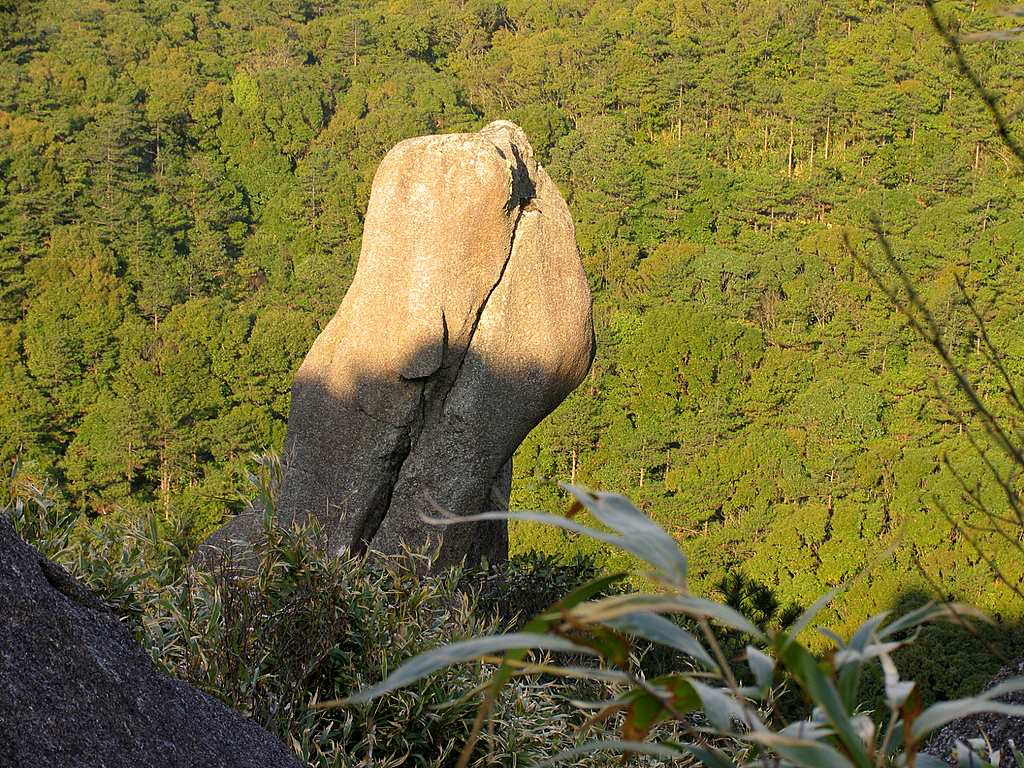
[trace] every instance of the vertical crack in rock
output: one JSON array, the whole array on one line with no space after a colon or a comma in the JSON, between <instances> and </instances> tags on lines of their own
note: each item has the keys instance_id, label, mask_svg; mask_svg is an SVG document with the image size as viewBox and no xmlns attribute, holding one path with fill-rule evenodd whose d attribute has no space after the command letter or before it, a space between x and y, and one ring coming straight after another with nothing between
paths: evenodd
<instances>
[{"instance_id":1,"label":"vertical crack in rock","mask_svg":"<svg viewBox=\"0 0 1024 768\"><path fill-rule=\"evenodd\" d=\"M406 461L417 442L428 417L429 391L433 375L415 379L402 377L404 381L415 382L419 387L416 409L401 440L386 459L384 472L386 480L380 491L371 502L366 515L359 525L351 548L354 553L363 554L376 534L390 506L395 486ZM442 309L441 318L442 334L440 345L442 350L447 348L449 334L447 320Z\"/></svg>"},{"instance_id":2,"label":"vertical crack in rock","mask_svg":"<svg viewBox=\"0 0 1024 768\"><path fill-rule=\"evenodd\" d=\"M354 530L349 548L354 554L363 554L370 545L390 507L394 489L404 464L410 453L412 444L408 430L405 437L385 459L380 470L382 477L376 493L370 500L365 513Z\"/></svg>"},{"instance_id":3,"label":"vertical crack in rock","mask_svg":"<svg viewBox=\"0 0 1024 768\"><path fill-rule=\"evenodd\" d=\"M516 244L516 239L524 210L533 199L537 188L530 174L529 167L523 159L520 150L514 141L510 141L510 146L516 165L510 167L511 177L511 188L509 197L510 209L515 208L516 212L509 240L509 245L497 276L477 309L465 346L456 365L454 375L448 379L448 384L441 396L439 414L443 413L449 396L459 378L467 357L470 352L478 326L492 296L504 278ZM507 156L498 145L490 140L500 156L507 160ZM445 340L447 347L447 336Z\"/></svg>"},{"instance_id":4,"label":"vertical crack in rock","mask_svg":"<svg viewBox=\"0 0 1024 768\"><path fill-rule=\"evenodd\" d=\"M502 281L506 273L516 241L516 236L523 212L523 207L519 206L513 226L508 251L497 278L491 286L477 311L469 332L465 348L462 352L455 366L454 374L448 378L447 385L441 396L438 414L444 413L448 398L457 383L471 349L473 340L482 317L490 299Z\"/></svg>"}]
</instances>

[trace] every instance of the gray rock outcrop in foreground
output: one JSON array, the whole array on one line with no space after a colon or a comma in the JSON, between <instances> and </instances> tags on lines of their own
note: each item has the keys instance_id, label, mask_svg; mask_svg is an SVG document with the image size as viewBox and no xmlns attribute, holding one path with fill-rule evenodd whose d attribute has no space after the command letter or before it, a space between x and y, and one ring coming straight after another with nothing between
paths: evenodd
<instances>
[{"instance_id":1,"label":"gray rock outcrop in foreground","mask_svg":"<svg viewBox=\"0 0 1024 768\"><path fill-rule=\"evenodd\" d=\"M0 516L0 766L7 768L140 768L299 768L299 762L281 742L255 724L209 696L158 671L146 653L95 596L60 567L46 560L19 538L7 520Z\"/></svg>"},{"instance_id":2,"label":"gray rock outcrop in foreground","mask_svg":"<svg viewBox=\"0 0 1024 768\"><path fill-rule=\"evenodd\" d=\"M459 516L507 506L511 480L511 457L525 436L583 380L591 364L594 348L590 293L576 247L574 227L566 204L517 125L500 120L477 133L418 137L398 143L383 160L373 182L356 276L336 314L316 340L296 375L284 452L285 472L278 519L287 524L316 516L324 529L329 552L371 549L391 554L406 544L415 548L441 539L439 567L486 557L493 562L507 557L507 530L503 521L440 527L421 522L420 515L439 507ZM251 537L255 524L251 517L238 519L209 542L216 545Z\"/></svg>"},{"instance_id":3,"label":"gray rock outcrop in foreground","mask_svg":"<svg viewBox=\"0 0 1024 768\"><path fill-rule=\"evenodd\" d=\"M932 736L927 743L926 751L952 765L956 764L955 755L957 742L967 743L984 735L993 749L1002 752L1004 765L1015 765L1009 746L1011 740L1018 749L1024 749L1024 718L986 712L961 718L948 724ZM1001 668L987 686L986 691L1011 678L1024 676L1024 658L1020 658ZM1017 691L998 698L1002 702L1019 705L1024 704L1024 691Z\"/></svg>"}]
</instances>

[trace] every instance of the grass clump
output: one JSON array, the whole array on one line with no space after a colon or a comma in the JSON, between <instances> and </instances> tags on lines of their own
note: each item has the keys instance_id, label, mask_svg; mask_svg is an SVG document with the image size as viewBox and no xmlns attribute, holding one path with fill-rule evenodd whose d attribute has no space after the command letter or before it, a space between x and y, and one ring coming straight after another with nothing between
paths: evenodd
<instances>
[{"instance_id":1,"label":"grass clump","mask_svg":"<svg viewBox=\"0 0 1024 768\"><path fill-rule=\"evenodd\" d=\"M393 696L360 706L321 709L318 703L344 697L386 676L407 658L442 645L508 628L520 611L507 601L498 607L499 584L525 584L530 573L535 601L592 575L593 565L519 560L482 574L457 571L425 576L427 553L407 552L397 557L326 557L315 547L316 530L278 528L267 521L265 537L254 545L254 567L243 572L224 565L206 574L189 568L191 547L188 535L154 514L132 523L87 518L53 502L44 489L22 487L4 511L24 538L88 585L130 629L162 669L221 700L275 733L310 766L453 766L469 733L476 702L465 694L487 681L485 667L444 670ZM508 687L494 711L494 724L486 739L488 748L473 761L474 767L533 763L549 753L552 745L572 746L571 708L565 699L599 695L599 685L523 679Z\"/></svg>"},{"instance_id":2,"label":"grass clump","mask_svg":"<svg viewBox=\"0 0 1024 768\"><path fill-rule=\"evenodd\" d=\"M429 553L325 557L315 529L282 529L272 524L276 463L265 461L260 495L265 527L244 569L223 562L207 573L190 568L188 536L154 515L128 526L67 513L41 489L24 488L5 511L23 536L88 584L132 630L160 666L254 719L284 740L309 766L346 768L405 765L459 768L529 764L555 757L563 763L592 766L619 764L623 751L644 764L758 765L851 768L941 764L921 751L926 736L971 711L1024 714L1024 708L995 701L997 693L1024 689L1024 677L1004 682L994 693L927 706L918 683L900 675L895 663L927 622L976 616L967 606L926 604L895 617L876 615L847 640L820 628L835 650L822 660L805 645L813 621L832 595L798 615L773 601L764 588L735 579L720 585L721 601L704 599L690 592L688 559L670 535L620 496L569 488L601 528L542 513L488 513L477 518L531 519L592 536L623 550L645 565L650 593L626 591L626 572L604 574L586 557L566 562L540 555L518 557L499 567L429 574ZM873 710L864 688L880 672L882 707ZM977 750L968 750L963 764L984 765Z\"/></svg>"}]
</instances>

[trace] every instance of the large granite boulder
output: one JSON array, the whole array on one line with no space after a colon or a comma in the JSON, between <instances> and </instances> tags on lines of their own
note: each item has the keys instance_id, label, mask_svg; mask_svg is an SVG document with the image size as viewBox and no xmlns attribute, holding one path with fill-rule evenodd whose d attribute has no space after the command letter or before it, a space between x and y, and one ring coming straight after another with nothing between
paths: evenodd
<instances>
[{"instance_id":1,"label":"large granite boulder","mask_svg":"<svg viewBox=\"0 0 1024 768\"><path fill-rule=\"evenodd\" d=\"M89 591L58 566L46 560L18 537L9 522L0 514L0 766L15 768L139 768L299 768L300 763L278 739L211 697L160 672L117 619Z\"/></svg>"},{"instance_id":2,"label":"large granite boulder","mask_svg":"<svg viewBox=\"0 0 1024 768\"><path fill-rule=\"evenodd\" d=\"M284 524L318 518L330 552L371 549L387 553L440 541L439 567L486 558L493 562L507 557L507 528L498 522L437 528L419 518L437 506L460 516L508 506L512 455L525 436L587 375L594 349L590 294L577 249L570 212L553 181L537 162L522 130L502 120L477 133L425 136L400 142L384 157L373 182L356 276L338 311L316 340L296 375L284 452L285 472L278 517ZM253 517L237 519L206 546L251 538L256 528Z\"/></svg>"}]
</instances>

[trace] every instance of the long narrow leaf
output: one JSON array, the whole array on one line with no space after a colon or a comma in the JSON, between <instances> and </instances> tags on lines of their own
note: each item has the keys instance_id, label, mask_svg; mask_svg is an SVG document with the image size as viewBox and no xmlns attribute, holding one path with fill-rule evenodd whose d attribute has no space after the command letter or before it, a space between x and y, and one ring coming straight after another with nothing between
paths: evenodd
<instances>
[{"instance_id":1,"label":"long narrow leaf","mask_svg":"<svg viewBox=\"0 0 1024 768\"><path fill-rule=\"evenodd\" d=\"M635 593L624 595L617 595L590 602L577 607L570 614L578 621L588 623L599 623L637 612L667 614L682 614L700 618L711 618L727 627L741 631L760 639L764 638L763 632L733 608L706 599L680 595L660 595L645 593Z\"/></svg>"},{"instance_id":2,"label":"long narrow leaf","mask_svg":"<svg viewBox=\"0 0 1024 768\"><path fill-rule=\"evenodd\" d=\"M577 588L555 603L546 613L531 620L522 631L528 634L544 634L556 623L562 620L564 612L604 591L625 577L624 571L595 579ZM478 711L477 718L463 749L463 757L460 757L460 766L471 753L483 724L501 689L515 674L514 663L522 660L526 654L526 649L515 649L506 653L502 663L484 687L487 692L485 699Z\"/></svg>"},{"instance_id":3,"label":"long narrow leaf","mask_svg":"<svg viewBox=\"0 0 1024 768\"><path fill-rule=\"evenodd\" d=\"M810 623L820 612L825 607L834 599L839 590L831 590L817 600L808 608L804 611L798 619L788 631L785 643L787 645L794 640L807 628Z\"/></svg>"},{"instance_id":4,"label":"long narrow leaf","mask_svg":"<svg viewBox=\"0 0 1024 768\"><path fill-rule=\"evenodd\" d=\"M792 738L768 731L761 731L745 735L746 739L762 744L789 762L802 768L854 768L853 763L838 751L826 743L812 740Z\"/></svg>"},{"instance_id":5,"label":"long narrow leaf","mask_svg":"<svg viewBox=\"0 0 1024 768\"><path fill-rule=\"evenodd\" d=\"M677 597L676 601L680 607L680 611L694 616L713 619L723 625L743 632L761 640L765 637L764 633L735 609L706 599L694 597Z\"/></svg>"},{"instance_id":6,"label":"long narrow leaf","mask_svg":"<svg viewBox=\"0 0 1024 768\"><path fill-rule=\"evenodd\" d=\"M733 722L738 722L754 730L760 730L763 726L756 714L749 708L745 707L735 700L728 690L712 687L691 679L689 683L700 698L704 711L712 725L721 733L734 733Z\"/></svg>"},{"instance_id":7,"label":"long narrow leaf","mask_svg":"<svg viewBox=\"0 0 1024 768\"><path fill-rule=\"evenodd\" d=\"M833 664L840 668L851 663L863 664L863 663L893 652L904 644L900 642L872 643L860 649L849 646L836 652L833 656Z\"/></svg>"},{"instance_id":8,"label":"long narrow leaf","mask_svg":"<svg viewBox=\"0 0 1024 768\"><path fill-rule=\"evenodd\" d=\"M590 491L584 488L563 483L562 487L568 491L600 521L622 535L624 546L645 561L655 566L666 581L680 588L686 588L688 568L687 560L676 541L667 532L634 506L626 497L616 494Z\"/></svg>"},{"instance_id":9,"label":"long narrow leaf","mask_svg":"<svg viewBox=\"0 0 1024 768\"><path fill-rule=\"evenodd\" d=\"M707 768L735 768L735 762L728 756L720 750L712 747L707 747L689 744L685 744L680 747Z\"/></svg>"},{"instance_id":10,"label":"long narrow leaf","mask_svg":"<svg viewBox=\"0 0 1024 768\"><path fill-rule=\"evenodd\" d=\"M1004 695L1024 690L1024 677L1012 677L980 693L976 698L987 699L994 699Z\"/></svg>"},{"instance_id":11,"label":"long narrow leaf","mask_svg":"<svg viewBox=\"0 0 1024 768\"><path fill-rule=\"evenodd\" d=\"M633 635L677 650L692 658L708 669L717 669L717 665L708 652L694 635L663 616L651 613L635 612L605 621L606 625L621 632Z\"/></svg>"},{"instance_id":12,"label":"long narrow leaf","mask_svg":"<svg viewBox=\"0 0 1024 768\"><path fill-rule=\"evenodd\" d=\"M686 754L679 749L660 744L649 742L621 740L603 740L589 742L574 748L562 751L552 757L537 764L537 766L551 766L573 758L598 752L614 752L621 753L630 752L650 755L671 760L680 759Z\"/></svg>"},{"instance_id":13,"label":"long narrow leaf","mask_svg":"<svg viewBox=\"0 0 1024 768\"><path fill-rule=\"evenodd\" d=\"M1015 705L978 697L973 697L934 704L923 711L916 719L911 729L912 737L916 740L921 740L930 733L953 721L970 715L988 712L1018 717L1024 717L1024 705Z\"/></svg>"},{"instance_id":14,"label":"long narrow leaf","mask_svg":"<svg viewBox=\"0 0 1024 768\"><path fill-rule=\"evenodd\" d=\"M988 615L976 608L962 603L929 603L902 616L880 630L878 634L880 639L885 639L901 631L913 628L925 623L940 620L959 622L966 618L970 618L990 623L991 619Z\"/></svg>"},{"instance_id":15,"label":"long narrow leaf","mask_svg":"<svg viewBox=\"0 0 1024 768\"><path fill-rule=\"evenodd\" d=\"M639 612L651 614L675 614L685 612L678 597L645 593L634 593L608 597L586 603L569 612L575 621L583 623L601 623Z\"/></svg>"},{"instance_id":16,"label":"long narrow leaf","mask_svg":"<svg viewBox=\"0 0 1024 768\"><path fill-rule=\"evenodd\" d=\"M675 558L665 555L663 544L654 544L632 531L629 537L601 531L581 524L567 517L532 511L491 511L479 514L442 517L420 516L423 521L436 525L451 525L471 522L495 520L540 522L568 530L611 545L635 555L639 559L654 567L659 574L673 584L679 586L678 563L680 557L685 564L685 558L672 540L676 554ZM668 536L660 527L652 523L654 529Z\"/></svg>"},{"instance_id":17,"label":"long narrow leaf","mask_svg":"<svg viewBox=\"0 0 1024 768\"><path fill-rule=\"evenodd\" d=\"M553 604L547 613L557 612L563 610L570 609L583 602L593 598L627 577L629 573L623 572L617 572L612 574L598 577L577 588Z\"/></svg>"},{"instance_id":18,"label":"long narrow leaf","mask_svg":"<svg viewBox=\"0 0 1024 768\"><path fill-rule=\"evenodd\" d=\"M773 681L776 661L756 648L748 645L746 648L746 656L747 662L753 673L759 689L763 692L770 688Z\"/></svg>"},{"instance_id":19,"label":"long narrow leaf","mask_svg":"<svg viewBox=\"0 0 1024 768\"><path fill-rule=\"evenodd\" d=\"M833 729L823 724L809 720L801 720L789 724L778 732L781 736L803 740L819 740L834 733Z\"/></svg>"},{"instance_id":20,"label":"long narrow leaf","mask_svg":"<svg viewBox=\"0 0 1024 768\"><path fill-rule=\"evenodd\" d=\"M833 663L838 670L837 683L839 692L848 711L852 711L857 703L862 673L866 660L862 653L870 642L877 639L878 628L887 617L889 612L881 612L871 617L861 624L848 643L844 643L840 640L836 643L839 650L833 657Z\"/></svg>"},{"instance_id":21,"label":"long narrow leaf","mask_svg":"<svg viewBox=\"0 0 1024 768\"><path fill-rule=\"evenodd\" d=\"M863 650L868 644L878 633L878 629L888 616L890 612L885 611L874 615L861 624L848 643L848 647L854 650Z\"/></svg>"},{"instance_id":22,"label":"long narrow leaf","mask_svg":"<svg viewBox=\"0 0 1024 768\"><path fill-rule=\"evenodd\" d=\"M443 526L461 524L471 522L494 520L514 520L543 523L566 529L615 546L624 549L622 538L617 535L601 531L581 524L568 517L539 512L525 511L490 511L472 515L455 515L443 517L433 517L421 515L422 521L435 525Z\"/></svg>"},{"instance_id":23,"label":"long narrow leaf","mask_svg":"<svg viewBox=\"0 0 1024 768\"><path fill-rule=\"evenodd\" d=\"M439 647L410 659L398 667L387 679L376 685L358 692L340 703L346 704L365 703L383 694L408 685L438 670L451 665L473 660L486 655L509 650L536 649L580 653L594 655L592 650L558 636L528 633L513 633L509 634L476 638Z\"/></svg>"},{"instance_id":24,"label":"long narrow leaf","mask_svg":"<svg viewBox=\"0 0 1024 768\"><path fill-rule=\"evenodd\" d=\"M917 753L915 756L915 762L916 768L949 768L949 765L945 761L926 753Z\"/></svg>"},{"instance_id":25,"label":"long narrow leaf","mask_svg":"<svg viewBox=\"0 0 1024 768\"><path fill-rule=\"evenodd\" d=\"M807 691L814 702L818 705L857 766L861 768L868 768L872 763L841 696L830 678L825 675L819 667L816 659L800 644L784 639L780 642L779 652L786 668Z\"/></svg>"}]
</instances>

